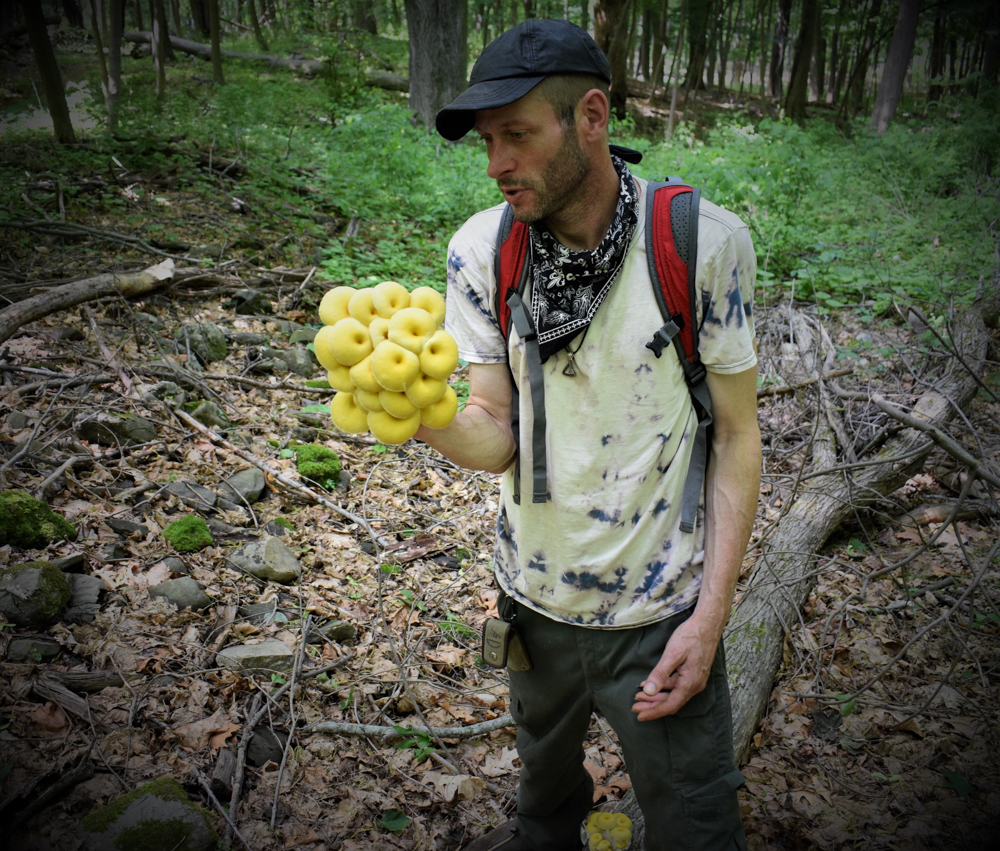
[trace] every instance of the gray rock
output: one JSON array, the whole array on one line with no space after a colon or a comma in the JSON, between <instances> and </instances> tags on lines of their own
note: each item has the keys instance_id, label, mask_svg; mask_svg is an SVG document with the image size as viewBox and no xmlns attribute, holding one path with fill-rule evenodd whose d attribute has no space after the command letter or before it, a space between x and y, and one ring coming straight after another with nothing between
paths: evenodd
<instances>
[{"instance_id":1,"label":"gray rock","mask_svg":"<svg viewBox=\"0 0 1000 851\"><path fill-rule=\"evenodd\" d=\"M308 379L313 376L317 368L317 362L306 348L296 346L279 352L279 359L284 363L287 370Z\"/></svg>"},{"instance_id":2,"label":"gray rock","mask_svg":"<svg viewBox=\"0 0 1000 851\"><path fill-rule=\"evenodd\" d=\"M223 360L228 353L228 349L225 335L221 327L213 323L199 323L185 324L177 329L174 336L177 341L179 351L186 351L187 345L203 364Z\"/></svg>"},{"instance_id":3,"label":"gray rock","mask_svg":"<svg viewBox=\"0 0 1000 851\"><path fill-rule=\"evenodd\" d=\"M76 342L85 340L85 336L79 328L72 326L62 326L51 329L51 336L53 340L57 342L62 341Z\"/></svg>"},{"instance_id":4,"label":"gray rock","mask_svg":"<svg viewBox=\"0 0 1000 851\"><path fill-rule=\"evenodd\" d=\"M185 562L179 558L175 557L167 557L158 561L156 566L162 565L168 568L172 574L178 574L187 575L191 572Z\"/></svg>"},{"instance_id":5,"label":"gray rock","mask_svg":"<svg viewBox=\"0 0 1000 851\"><path fill-rule=\"evenodd\" d=\"M81 823L77 833L86 851L150 851L161 848L176 851L213 851L217 846L218 838L206 812L189 801L183 788L174 778L162 777L140 787L86 816Z\"/></svg>"},{"instance_id":6,"label":"gray rock","mask_svg":"<svg viewBox=\"0 0 1000 851\"><path fill-rule=\"evenodd\" d=\"M162 319L150 313L140 311L136 311L134 314L136 321L153 331L162 331L165 325Z\"/></svg>"},{"instance_id":7,"label":"gray rock","mask_svg":"<svg viewBox=\"0 0 1000 851\"><path fill-rule=\"evenodd\" d=\"M274 329L276 331L281 333L290 334L304 326L297 322L284 319L276 318L268 321L267 326L268 330Z\"/></svg>"},{"instance_id":8,"label":"gray rock","mask_svg":"<svg viewBox=\"0 0 1000 851\"><path fill-rule=\"evenodd\" d=\"M255 346L261 346L266 345L269 339L267 335L261 333L251 332L229 331L227 329L226 334L227 339L236 345Z\"/></svg>"},{"instance_id":9,"label":"gray rock","mask_svg":"<svg viewBox=\"0 0 1000 851\"><path fill-rule=\"evenodd\" d=\"M299 344L312 342L315 338L318 332L317 329L306 327L297 330L290 335L289 342L292 344Z\"/></svg>"},{"instance_id":10,"label":"gray rock","mask_svg":"<svg viewBox=\"0 0 1000 851\"><path fill-rule=\"evenodd\" d=\"M245 512L245 506L241 503L239 504L220 497L217 501L215 506L217 510L229 512L236 511Z\"/></svg>"},{"instance_id":11,"label":"gray rock","mask_svg":"<svg viewBox=\"0 0 1000 851\"><path fill-rule=\"evenodd\" d=\"M82 572L86 564L86 559L83 553L77 552L69 555L52 559L49 562L67 574Z\"/></svg>"},{"instance_id":12,"label":"gray rock","mask_svg":"<svg viewBox=\"0 0 1000 851\"><path fill-rule=\"evenodd\" d=\"M283 584L293 584L301 575L302 569L293 551L277 537L269 536L259 541L246 545L230 558L232 562L257 578L274 581Z\"/></svg>"},{"instance_id":13,"label":"gray rock","mask_svg":"<svg viewBox=\"0 0 1000 851\"><path fill-rule=\"evenodd\" d=\"M345 621L337 620L311 629L307 640L308 644L321 644L327 641L342 643L355 640L357 636L357 631L354 625Z\"/></svg>"},{"instance_id":14,"label":"gray rock","mask_svg":"<svg viewBox=\"0 0 1000 851\"><path fill-rule=\"evenodd\" d=\"M246 503L253 504L259 499L266 485L266 480L262 471L256 467L252 467L240 471L230 477L218 487L219 496L239 505Z\"/></svg>"},{"instance_id":15,"label":"gray rock","mask_svg":"<svg viewBox=\"0 0 1000 851\"><path fill-rule=\"evenodd\" d=\"M182 405L186 399L186 392L173 382L167 381L161 381L146 388L142 394L143 401L150 402L157 400L166 402L172 406Z\"/></svg>"},{"instance_id":16,"label":"gray rock","mask_svg":"<svg viewBox=\"0 0 1000 851\"><path fill-rule=\"evenodd\" d=\"M223 411L216 403L209 401L204 401L198 405L192 413L192 417L208 427L229 428L231 424Z\"/></svg>"},{"instance_id":17,"label":"gray rock","mask_svg":"<svg viewBox=\"0 0 1000 851\"><path fill-rule=\"evenodd\" d=\"M274 312L272 303L266 294L254 289L242 289L233 294L233 300L235 304L235 312L239 315L270 315Z\"/></svg>"},{"instance_id":18,"label":"gray rock","mask_svg":"<svg viewBox=\"0 0 1000 851\"><path fill-rule=\"evenodd\" d=\"M104 519L104 522L113 530L119 534L128 537L137 534L145 538L149 533L149 529L144 525L128 520L121 518L110 517Z\"/></svg>"},{"instance_id":19,"label":"gray rock","mask_svg":"<svg viewBox=\"0 0 1000 851\"><path fill-rule=\"evenodd\" d=\"M0 617L21 627L45 627L57 621L71 596L71 580L50 562L36 561L6 569L0 573Z\"/></svg>"},{"instance_id":20,"label":"gray rock","mask_svg":"<svg viewBox=\"0 0 1000 851\"><path fill-rule=\"evenodd\" d=\"M856 339L860 342L870 344L874 343L874 338L868 331L863 331L858 333Z\"/></svg>"},{"instance_id":21,"label":"gray rock","mask_svg":"<svg viewBox=\"0 0 1000 851\"><path fill-rule=\"evenodd\" d=\"M268 762L281 763L285 744L287 740L287 735L279 731L275 732L266 727L257 727L253 734L247 750L246 760L252 766L258 768L262 767Z\"/></svg>"},{"instance_id":22,"label":"gray rock","mask_svg":"<svg viewBox=\"0 0 1000 851\"><path fill-rule=\"evenodd\" d=\"M19 411L12 411L7 418L7 426L13 431L18 431L28 427L31 422L27 415Z\"/></svg>"},{"instance_id":23,"label":"gray rock","mask_svg":"<svg viewBox=\"0 0 1000 851\"><path fill-rule=\"evenodd\" d=\"M288 534L289 530L288 528L272 520L267 523L264 528L270 535L275 536L283 537Z\"/></svg>"},{"instance_id":24,"label":"gray rock","mask_svg":"<svg viewBox=\"0 0 1000 851\"><path fill-rule=\"evenodd\" d=\"M145 444L157 439L155 424L146 418L127 413L114 413L103 411L82 413L74 420L74 431L81 439L101 445L111 446Z\"/></svg>"},{"instance_id":25,"label":"gray rock","mask_svg":"<svg viewBox=\"0 0 1000 851\"><path fill-rule=\"evenodd\" d=\"M185 576L180 578L169 580L149 588L149 596L154 597L163 597L180 609L189 607L193 610L199 610L211 605L213 601L204 591L202 587L193 577Z\"/></svg>"},{"instance_id":26,"label":"gray rock","mask_svg":"<svg viewBox=\"0 0 1000 851\"><path fill-rule=\"evenodd\" d=\"M100 557L103 562L114 562L123 560L129 557L125 550L116 543L104 548L101 552Z\"/></svg>"},{"instance_id":27,"label":"gray rock","mask_svg":"<svg viewBox=\"0 0 1000 851\"><path fill-rule=\"evenodd\" d=\"M180 499L183 503L199 510L207 510L213 508L217 501L217 495L209 489L193 482L171 482L165 486L164 491Z\"/></svg>"},{"instance_id":28,"label":"gray rock","mask_svg":"<svg viewBox=\"0 0 1000 851\"><path fill-rule=\"evenodd\" d=\"M241 619L251 622L267 624L274 623L286 623L289 619L288 614L279 608L273 603L257 603L245 605L239 608L238 613Z\"/></svg>"},{"instance_id":29,"label":"gray rock","mask_svg":"<svg viewBox=\"0 0 1000 851\"><path fill-rule=\"evenodd\" d=\"M236 645L223 649L216 657L217 665L235 670L252 671L257 670L287 672L291 671L294 661L294 654L280 639L266 638L257 644Z\"/></svg>"},{"instance_id":30,"label":"gray rock","mask_svg":"<svg viewBox=\"0 0 1000 851\"><path fill-rule=\"evenodd\" d=\"M291 435L297 440L303 443L314 443L318 438L318 429L311 427L297 426L293 426L291 430Z\"/></svg>"},{"instance_id":31,"label":"gray rock","mask_svg":"<svg viewBox=\"0 0 1000 851\"><path fill-rule=\"evenodd\" d=\"M223 536L227 536L244 534L244 530L213 518L208 518L205 520L214 539ZM244 535L244 537L249 537L249 535Z\"/></svg>"},{"instance_id":32,"label":"gray rock","mask_svg":"<svg viewBox=\"0 0 1000 851\"><path fill-rule=\"evenodd\" d=\"M71 598L68 606L62 615L64 620L75 623L93 622L97 613L100 609L100 597L107 589L105 582L99 577L80 574L70 574L68 578L71 582Z\"/></svg>"},{"instance_id":33,"label":"gray rock","mask_svg":"<svg viewBox=\"0 0 1000 851\"><path fill-rule=\"evenodd\" d=\"M42 636L34 636L26 638L12 639L8 645L6 661L13 663L33 662L47 662L56 658L62 651L62 646L55 640Z\"/></svg>"}]
</instances>

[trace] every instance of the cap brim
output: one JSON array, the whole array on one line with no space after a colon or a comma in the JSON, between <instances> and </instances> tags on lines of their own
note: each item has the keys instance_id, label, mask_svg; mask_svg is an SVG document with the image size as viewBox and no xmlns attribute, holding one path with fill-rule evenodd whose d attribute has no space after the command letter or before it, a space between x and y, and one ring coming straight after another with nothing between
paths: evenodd
<instances>
[{"instance_id":1,"label":"cap brim","mask_svg":"<svg viewBox=\"0 0 1000 851\"><path fill-rule=\"evenodd\" d=\"M636 150L613 144L609 145L610 153L617 156L626 162L633 164L639 164L643 158L643 154Z\"/></svg>"},{"instance_id":2,"label":"cap brim","mask_svg":"<svg viewBox=\"0 0 1000 851\"><path fill-rule=\"evenodd\" d=\"M543 76L517 77L485 81L471 86L450 104L438 112L435 120L436 128L442 136L450 141L455 141L461 138L474 127L476 111L505 106L519 99L545 79Z\"/></svg>"}]
</instances>

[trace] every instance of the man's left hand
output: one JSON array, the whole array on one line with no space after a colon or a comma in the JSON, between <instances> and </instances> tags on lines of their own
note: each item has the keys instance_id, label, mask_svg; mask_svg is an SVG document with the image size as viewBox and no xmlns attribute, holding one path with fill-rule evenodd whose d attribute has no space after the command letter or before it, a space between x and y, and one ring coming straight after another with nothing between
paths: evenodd
<instances>
[{"instance_id":1,"label":"man's left hand","mask_svg":"<svg viewBox=\"0 0 1000 851\"><path fill-rule=\"evenodd\" d=\"M696 613L676 628L668 642L659 662L644 682L640 686L632 710L637 713L639 721L647 721L675 714L687 701L706 687L711 670L719 639L719 631L702 620Z\"/></svg>"}]
</instances>

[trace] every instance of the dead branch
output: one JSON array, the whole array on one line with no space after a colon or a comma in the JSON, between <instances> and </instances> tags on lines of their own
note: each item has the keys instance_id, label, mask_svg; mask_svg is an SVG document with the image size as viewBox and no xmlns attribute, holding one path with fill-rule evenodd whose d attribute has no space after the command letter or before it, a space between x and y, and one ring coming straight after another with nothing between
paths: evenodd
<instances>
[{"instance_id":1,"label":"dead branch","mask_svg":"<svg viewBox=\"0 0 1000 851\"><path fill-rule=\"evenodd\" d=\"M388 741L414 734L422 734L441 739L459 739L472 738L515 725L512 716L507 714L498 718L463 727L435 728L420 726L403 728L403 733L394 726L385 726L349 723L345 722L317 722L305 728L310 731L342 735L364 736L383 741Z\"/></svg>"},{"instance_id":2,"label":"dead branch","mask_svg":"<svg viewBox=\"0 0 1000 851\"><path fill-rule=\"evenodd\" d=\"M289 58L259 53L251 53L222 49L222 56L240 59L261 61L272 67L283 67L306 76L315 76L321 72L325 64L325 60L310 60ZM189 55L211 60L211 46L170 35L170 43L173 48ZM122 39L127 42L152 44L152 32L125 32Z\"/></svg>"}]
</instances>

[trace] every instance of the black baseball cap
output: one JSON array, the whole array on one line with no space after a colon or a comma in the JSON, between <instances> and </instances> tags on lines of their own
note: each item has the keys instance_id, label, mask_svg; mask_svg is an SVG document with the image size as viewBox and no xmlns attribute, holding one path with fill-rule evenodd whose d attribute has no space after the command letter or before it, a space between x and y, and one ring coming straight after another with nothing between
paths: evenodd
<instances>
[{"instance_id":1,"label":"black baseball cap","mask_svg":"<svg viewBox=\"0 0 1000 851\"><path fill-rule=\"evenodd\" d=\"M436 114L436 128L444 138L453 141L460 139L474 127L476 110L496 108L507 105L521 98L548 76L555 74L578 74L595 76L611 84L611 69L608 59L588 33L570 21L558 19L528 19L499 36L485 48L473 67L468 89ZM639 152L611 145L613 152L627 161L637 163L642 158Z\"/></svg>"}]
</instances>

